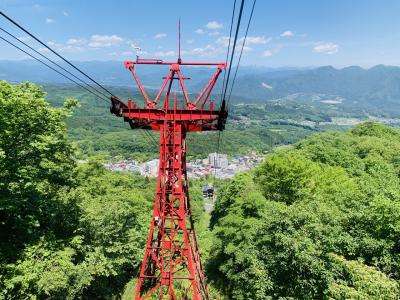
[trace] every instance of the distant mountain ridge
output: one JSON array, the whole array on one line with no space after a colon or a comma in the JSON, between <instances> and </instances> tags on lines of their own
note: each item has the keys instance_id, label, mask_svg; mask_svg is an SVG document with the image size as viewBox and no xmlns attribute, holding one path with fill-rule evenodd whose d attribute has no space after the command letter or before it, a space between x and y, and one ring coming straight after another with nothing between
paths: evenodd
<instances>
[{"instance_id":1,"label":"distant mountain ridge","mask_svg":"<svg viewBox=\"0 0 400 300\"><path fill-rule=\"evenodd\" d=\"M261 87L268 85L275 98L282 97L295 93L319 93L332 94L347 97L361 97L360 101L365 98L372 98L400 100L400 67L390 66L378 65L368 69L364 69L360 67L356 66L347 67L342 69L336 69L330 66L321 67L309 70L299 71L289 75L275 78L268 73L262 74L241 76L235 89L236 93L243 95L243 91L247 91L251 90L258 97L266 100L271 98L271 93L263 92Z\"/></svg>"},{"instance_id":2,"label":"distant mountain ridge","mask_svg":"<svg viewBox=\"0 0 400 300\"><path fill-rule=\"evenodd\" d=\"M31 81L41 83L67 83L69 81L48 68L33 60L24 60L16 61L0 60L0 79L12 81ZM78 61L73 63L89 74L94 78L103 84L116 86L127 85L132 85L134 82L130 72L125 69L122 61L88 61L84 62ZM144 85L158 87L163 78L168 72L168 66L164 66L156 65L157 66L146 65L145 67L141 66L136 67L137 71ZM245 66L240 68L240 75L261 75L267 72L273 77L280 77L288 75L304 69L305 68L274 68L251 66L247 67ZM181 68L185 76L191 77L191 80L184 82L190 87L194 87L211 77L216 67L196 67L190 68L183 66ZM60 64L69 69L62 61Z\"/></svg>"},{"instance_id":3,"label":"distant mountain ridge","mask_svg":"<svg viewBox=\"0 0 400 300\"><path fill-rule=\"evenodd\" d=\"M400 111L400 67L394 66L378 65L368 69L353 66L337 69L331 66L326 66L314 68L285 68L241 67L232 95L236 97L243 98L256 102L280 99L287 97L297 99L292 95L301 94L304 99L312 99L314 95L327 95L332 98L340 97L343 104L376 106L387 109L394 107ZM69 82L57 74L36 62L28 60L22 61L0 61L0 79L11 81L30 81L43 84L50 83L64 83ZM76 64L103 84L113 86L136 86L130 73L123 67L122 62L114 61L93 61L89 62L76 62ZM189 69L182 67L182 73L192 79L185 82L190 92L197 92L201 90L214 72L212 68L197 67ZM168 66L160 66L146 67L138 66L137 71L144 85L149 88L157 89L162 84L162 78L168 71ZM215 88L215 93L220 93L222 80L219 81ZM328 103L333 103L327 99Z\"/></svg>"}]
</instances>

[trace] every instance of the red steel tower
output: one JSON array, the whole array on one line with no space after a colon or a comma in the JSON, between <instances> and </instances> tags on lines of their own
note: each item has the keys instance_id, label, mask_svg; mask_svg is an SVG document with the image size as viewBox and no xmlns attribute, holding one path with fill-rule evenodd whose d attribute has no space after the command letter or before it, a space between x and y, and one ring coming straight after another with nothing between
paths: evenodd
<instances>
[{"instance_id":1,"label":"red steel tower","mask_svg":"<svg viewBox=\"0 0 400 300\"><path fill-rule=\"evenodd\" d=\"M207 291L206 282L200 258L190 206L188 182L186 167L186 137L188 132L195 131L224 130L227 114L223 100L219 109L215 109L213 101L208 101L211 92L220 74L226 67L226 63L206 63L182 62L179 55L178 62L165 62L158 60L137 58L136 61L127 61L123 64L132 74L141 92L145 101L143 108L139 108L137 104L128 100L127 105L115 97L111 98L112 105L110 110L114 114L123 118L134 129L138 128L160 132L159 143L159 165L157 187L151 224L137 286L135 299L209 299ZM180 66L216 66L216 71L195 100L190 100L183 81L190 78L182 77ZM154 99L150 99L139 79L135 69L135 65L169 65L170 69L168 74L164 79L162 86ZM170 97L172 85L175 79L182 89L184 104L179 106L176 95Z\"/></svg>"}]
</instances>

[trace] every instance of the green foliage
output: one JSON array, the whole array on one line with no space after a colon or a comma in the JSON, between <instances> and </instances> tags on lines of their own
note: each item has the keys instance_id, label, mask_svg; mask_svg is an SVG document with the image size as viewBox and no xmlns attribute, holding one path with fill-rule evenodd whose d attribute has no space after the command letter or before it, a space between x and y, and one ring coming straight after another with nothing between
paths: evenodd
<instances>
[{"instance_id":1,"label":"green foliage","mask_svg":"<svg viewBox=\"0 0 400 300\"><path fill-rule=\"evenodd\" d=\"M399 288L399 284L397 281L390 278L385 274L372 267L366 265L358 261L350 261L338 255L332 254L330 257L332 262L333 272L335 280L329 287L328 293L328 297L334 299L398 299Z\"/></svg>"},{"instance_id":2,"label":"green foliage","mask_svg":"<svg viewBox=\"0 0 400 300\"><path fill-rule=\"evenodd\" d=\"M303 200L305 195L315 188L318 179L312 177L320 171L318 166L300 156L290 155L285 155L283 152L282 155L275 155L269 159L263 165L263 167L258 169L256 173L256 180L261 183L264 196L268 199L275 201L281 201L290 204L296 201Z\"/></svg>"},{"instance_id":3,"label":"green foliage","mask_svg":"<svg viewBox=\"0 0 400 300\"><path fill-rule=\"evenodd\" d=\"M75 222L75 212L71 209L71 215L60 225L59 220L73 204L66 196L69 190L74 184L75 161L73 148L66 138L66 127L64 121L69 112L65 109L55 109L50 107L44 99L44 92L36 86L28 83L13 86L3 81L0 84L0 215L1 222L0 245L1 257L14 256L15 252L20 250L24 243L38 239L42 233L48 231L57 236L62 237L70 233Z\"/></svg>"},{"instance_id":4,"label":"green foliage","mask_svg":"<svg viewBox=\"0 0 400 300\"><path fill-rule=\"evenodd\" d=\"M400 130L374 123L364 123L345 133L315 134L292 147L273 153L254 171L239 174L231 180L221 182L216 205L211 217L204 213L203 200L200 188L205 179L190 182L191 206L203 260L207 268L211 294L217 299L398 299L400 275L400 157ZM76 150L67 138L65 121L69 122L76 139L86 154L97 153L120 155L119 147L143 160L150 155L150 146L137 140L132 147L124 141L131 133L107 118L104 124L97 122L103 117L101 113L90 121L84 115L90 107L84 98L81 106L75 99L55 99L60 108L51 108L44 99L45 95L40 87L27 83L16 86L0 81L0 299L114 299L132 294L141 259L150 221L150 213L154 197L155 180L131 174L106 171L100 158L93 157L85 163L76 164ZM243 146L232 138L248 125L235 123L227 134L229 151L247 151L247 146L262 136L266 142L255 147L260 151L268 149L279 135L273 136L261 125L242 138ZM211 135L194 135L189 142L212 140ZM202 141L193 155L200 156L208 150ZM301 136L297 130L293 140ZM264 111L256 110L261 118ZM121 143L114 146L117 138Z\"/></svg>"},{"instance_id":5,"label":"green foliage","mask_svg":"<svg viewBox=\"0 0 400 300\"><path fill-rule=\"evenodd\" d=\"M80 103L75 99L73 98L69 98L65 100L63 106L68 109L71 109L80 107Z\"/></svg>"},{"instance_id":6,"label":"green foliage","mask_svg":"<svg viewBox=\"0 0 400 300\"><path fill-rule=\"evenodd\" d=\"M156 180L126 173L111 172L104 169L102 160L98 157L92 157L87 162L76 165L76 150L67 138L65 120L73 115L71 110L80 106L76 99L67 99L62 108L51 108L44 99L45 93L38 87L28 83L14 86L4 82L0 82L0 214L0 299L113 299L121 296L125 286L132 277L137 277L150 222ZM191 183L191 205L194 219L201 233L197 236L201 244L210 245L207 216L204 212L199 180Z\"/></svg>"},{"instance_id":7,"label":"green foliage","mask_svg":"<svg viewBox=\"0 0 400 300\"><path fill-rule=\"evenodd\" d=\"M75 104L70 101L65 102L65 98L74 98L79 100L79 106L75 108L73 116L67 120L69 136L77 143L80 149L79 158L85 158L100 154L116 158L132 158L143 161L158 158L158 149L141 130L132 131L122 118L118 118L109 113L109 108L105 102L100 101L90 94L76 87L61 85L49 85L45 87L48 94L47 100L54 106L61 107ZM275 124L276 119L287 118L289 114L297 121L308 119L323 120L327 118L320 108L316 109L306 105L289 104L281 105L267 103L256 105L252 104L240 105L232 105L230 116L223 138L224 142L220 150L230 155L244 154L254 150L259 152L268 151L275 145L288 144L295 142L313 132L314 129L291 122L287 124ZM217 132L205 132L203 133L190 133L187 140L189 158L204 158L211 152L215 152L218 136ZM139 93L131 88L118 87L115 92L123 99L130 98L142 103L136 99L142 98ZM150 133L157 142L158 140L158 133ZM247 134L242 134L245 129ZM338 113L335 109L332 113Z\"/></svg>"},{"instance_id":8,"label":"green foliage","mask_svg":"<svg viewBox=\"0 0 400 300\"><path fill-rule=\"evenodd\" d=\"M15 86L0 82L0 232L0 299L109 299L120 294L129 278L136 274L140 263L147 234L155 182L140 176L108 172L104 168L101 161L93 159L84 164L76 165L75 150L66 137L65 118L71 115L70 109L78 104L75 100L67 100L64 108L55 109L48 105L40 88L28 83Z\"/></svg>"},{"instance_id":9,"label":"green foliage","mask_svg":"<svg viewBox=\"0 0 400 300\"><path fill-rule=\"evenodd\" d=\"M153 196L154 180L150 184L152 189L143 177L109 172L104 169L101 163L93 161L78 167L76 180L81 183L70 191L69 197L75 201L78 211L78 218L73 233L61 240L53 236L43 235L38 242L26 247L15 263L10 263L5 266L4 274L5 296L13 295L23 298L43 299L50 297L55 299L100 298L108 299L120 293L126 283L138 270L142 257L147 233ZM62 218L68 217L68 210ZM62 224L61 217L58 221Z\"/></svg>"},{"instance_id":10,"label":"green foliage","mask_svg":"<svg viewBox=\"0 0 400 300\"><path fill-rule=\"evenodd\" d=\"M335 299L398 299L400 274L399 240L400 194L399 162L400 132L396 129L373 123L365 123L346 133L327 133L314 135L297 144L294 148L271 154L254 173L240 174L222 188L213 216L213 228L214 241L208 266L208 271L215 285L221 289L228 298L237 299Z\"/></svg>"}]
</instances>

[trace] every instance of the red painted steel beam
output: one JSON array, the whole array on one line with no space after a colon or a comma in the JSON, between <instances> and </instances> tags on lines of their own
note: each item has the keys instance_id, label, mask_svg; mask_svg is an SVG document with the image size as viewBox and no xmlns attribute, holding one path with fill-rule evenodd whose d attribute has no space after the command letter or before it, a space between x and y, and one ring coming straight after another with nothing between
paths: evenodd
<instances>
[{"instance_id":1,"label":"red painted steel beam","mask_svg":"<svg viewBox=\"0 0 400 300\"><path fill-rule=\"evenodd\" d=\"M142 94L147 104L148 105L152 104L146 92L137 75L133 66L131 67L129 67L129 69L131 72L136 82L138 87Z\"/></svg>"},{"instance_id":2,"label":"red painted steel beam","mask_svg":"<svg viewBox=\"0 0 400 300\"><path fill-rule=\"evenodd\" d=\"M150 64L157 65L170 65L178 63L176 62L165 62L161 60L151 59L139 59L135 61L125 61L124 64L126 68L127 68L132 65L146 65ZM204 62L182 62L177 64L184 66L221 66L224 70L226 67L226 63L220 62L222 63Z\"/></svg>"},{"instance_id":3,"label":"red painted steel beam","mask_svg":"<svg viewBox=\"0 0 400 300\"><path fill-rule=\"evenodd\" d=\"M117 116L123 117L125 121L129 123L132 129L139 128L160 131L159 165L156 196L154 204L152 219L139 276L135 299L139 300L152 298L163 299L177 299L177 288L182 289L184 299L209 299L204 272L201 262L190 205L190 201L186 165L186 136L188 132L215 130L223 130L227 114L223 102L220 110L214 110L214 103L209 101L209 109L204 109L208 101L211 92L220 74L226 67L226 63L212 63L182 62L179 58L178 62L165 62L161 60L143 59L137 58L136 62L128 61L124 63L125 67L130 70L145 100L145 108L138 108L137 104L128 99L127 105L114 96L111 100L112 104L110 111ZM206 85L193 102L189 98L184 82L186 78L181 75L180 66L217 66L216 70ZM170 70L156 96L154 100L150 99L135 70L135 65L170 65ZM171 86L175 79L183 90L184 107L178 107L176 92L172 101L170 101ZM162 97L164 101L160 103Z\"/></svg>"},{"instance_id":4,"label":"red painted steel beam","mask_svg":"<svg viewBox=\"0 0 400 300\"><path fill-rule=\"evenodd\" d=\"M219 116L219 111L203 110L190 110L184 109L177 110L169 109L167 113L165 110L153 109L123 109L122 116L127 118L134 119L142 119L150 121L168 120L187 121L213 120L217 120Z\"/></svg>"}]
</instances>

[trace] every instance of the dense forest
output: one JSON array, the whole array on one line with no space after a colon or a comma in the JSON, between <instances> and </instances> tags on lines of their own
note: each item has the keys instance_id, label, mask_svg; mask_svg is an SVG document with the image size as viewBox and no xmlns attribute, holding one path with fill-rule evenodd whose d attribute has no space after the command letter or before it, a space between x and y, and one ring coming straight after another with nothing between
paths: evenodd
<instances>
[{"instance_id":1,"label":"dense forest","mask_svg":"<svg viewBox=\"0 0 400 300\"><path fill-rule=\"evenodd\" d=\"M222 151L232 156L247 153L252 150L262 153L270 150L273 146L291 144L316 131L321 131L338 128L331 125L322 125L317 128L299 124L306 120L318 122L329 121L335 117L344 117L366 119L366 113L351 109L316 103L312 105L295 101L256 103L252 100L244 100L241 104L233 103L230 108L229 121L223 135ZM108 159L117 160L132 158L140 161L153 159L158 157L158 150L141 130L132 131L127 123L109 113L109 105L106 101L102 102L89 93L70 85L45 85L44 88L47 92L46 99L50 104L56 107L62 107L66 97L79 99L79 107L76 107L72 116L66 120L68 128L68 136L79 146L78 158L85 159L94 155L100 155ZM218 133L214 132L205 132L203 133L188 133L188 151L189 159L206 157L209 153L217 150ZM122 99L132 99L141 105L139 92L129 87L109 87ZM212 99L218 103L219 95L212 94ZM156 134L148 133L153 135L153 139L158 140ZM155 91L149 91L150 96ZM245 129L247 134L242 134ZM184 100L179 98L178 102Z\"/></svg>"},{"instance_id":2,"label":"dense forest","mask_svg":"<svg viewBox=\"0 0 400 300\"><path fill-rule=\"evenodd\" d=\"M75 99L66 99L63 108L53 108L44 99L45 93L41 88L29 83L14 86L2 81L0 85L0 272L0 299L112 299L123 293L125 286L129 280L137 276L138 267L141 261L151 215L156 180L131 174L106 171L101 162L94 157L84 164L77 164L77 148L67 137L66 121L78 103ZM203 200L198 183L194 182L192 188L192 210L200 231L206 232L208 219L203 210Z\"/></svg>"},{"instance_id":3,"label":"dense forest","mask_svg":"<svg viewBox=\"0 0 400 300\"><path fill-rule=\"evenodd\" d=\"M375 123L364 123L344 132L315 133L290 147L271 152L256 170L238 174L231 180L220 183L215 209L210 216L204 212L199 180L191 182L191 201L210 290L213 299L398 299L400 292L400 130ZM63 100L63 105L51 106L45 99L44 90L30 83L11 85L3 81L0 88L0 299L123 299L131 297L143 252L154 194L155 180L132 174L106 171L99 157L90 157L86 163L78 163L79 148L68 134L67 126L80 103L72 98Z\"/></svg>"},{"instance_id":4,"label":"dense forest","mask_svg":"<svg viewBox=\"0 0 400 300\"><path fill-rule=\"evenodd\" d=\"M141 177L106 172L100 163L94 160L84 165L77 165L74 146L67 140L65 119L71 114L70 109L77 103L72 98L65 101L65 108L57 109L50 107L43 98L44 94L42 90L32 84L22 84L14 87L2 81L0 88L0 204L1 233L0 242L0 257L1 263L0 280L0 299L69 299L101 297L108 298L122 289L132 269L136 268L142 254L142 247L153 196L149 186L154 184Z\"/></svg>"},{"instance_id":5,"label":"dense forest","mask_svg":"<svg viewBox=\"0 0 400 300\"><path fill-rule=\"evenodd\" d=\"M240 174L225 186L220 194L210 223L214 237L214 243L208 263L210 277L229 299L398 299L400 294L399 286L400 274L400 236L400 130L373 123L364 123L345 133L326 133L314 135L298 143L293 148L272 153L255 172Z\"/></svg>"}]
</instances>

